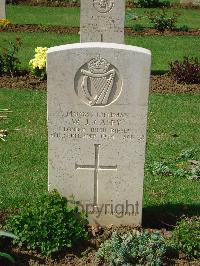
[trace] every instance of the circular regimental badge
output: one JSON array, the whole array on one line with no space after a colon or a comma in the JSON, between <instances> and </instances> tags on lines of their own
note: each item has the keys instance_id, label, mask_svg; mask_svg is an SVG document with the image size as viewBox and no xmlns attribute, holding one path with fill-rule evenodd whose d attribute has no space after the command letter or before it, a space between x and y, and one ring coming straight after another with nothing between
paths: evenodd
<instances>
[{"instance_id":1,"label":"circular regimental badge","mask_svg":"<svg viewBox=\"0 0 200 266\"><path fill-rule=\"evenodd\" d=\"M114 6L114 0L93 0L93 5L96 10L101 13L106 13L111 11Z\"/></svg>"},{"instance_id":2,"label":"circular regimental badge","mask_svg":"<svg viewBox=\"0 0 200 266\"><path fill-rule=\"evenodd\" d=\"M105 106L110 104L117 100L121 93L122 89L122 81L120 77L119 72L116 67L111 64L105 59L98 55L93 58L88 62L82 66L80 68L77 72L74 79L74 83L75 91L78 96L82 101L88 105L93 106Z\"/></svg>"}]
</instances>

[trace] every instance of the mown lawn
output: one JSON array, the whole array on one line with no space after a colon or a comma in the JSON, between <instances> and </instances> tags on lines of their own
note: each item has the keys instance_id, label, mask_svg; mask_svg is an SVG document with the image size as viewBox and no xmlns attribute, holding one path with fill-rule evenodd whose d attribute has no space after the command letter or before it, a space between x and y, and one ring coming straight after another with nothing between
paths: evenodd
<instances>
[{"instance_id":1,"label":"mown lawn","mask_svg":"<svg viewBox=\"0 0 200 266\"><path fill-rule=\"evenodd\" d=\"M0 89L0 96L1 108L13 111L8 114L8 119L1 123L1 129L8 129L8 135L5 142L0 140L0 155L1 159L0 170L0 209L3 210L13 208L17 208L29 201L33 200L47 189L47 141L46 118L46 92L36 91L20 90ZM164 207L170 205L179 206L195 206L200 199L200 187L198 181L194 181L189 180L184 177L179 178L171 176L164 177L159 175L153 176L149 170L155 162L159 162L164 159L168 162L177 157L182 150L196 148L195 157L196 160L200 160L200 155L199 151L200 143L199 133L200 121L200 95L190 94L164 95L154 94L150 96L147 151L146 156L146 165L144 193L144 207L149 208Z\"/></svg>"},{"instance_id":2,"label":"mown lawn","mask_svg":"<svg viewBox=\"0 0 200 266\"><path fill-rule=\"evenodd\" d=\"M199 37L187 36L176 36L178 37L170 36L149 36L139 37L141 36L132 37L126 36L126 44L144 47L152 51L152 71L167 71L169 67L169 62L177 59L181 59L185 56L196 57L200 57L200 46ZM17 36L21 38L22 42L23 42L22 47L19 53L19 57L22 64L21 67L24 69L28 69L28 63L34 55L34 51L35 47L42 46L52 47L53 46L71 43L79 42L79 35L64 35L52 33L4 33L0 33L0 47L7 47L8 41L14 41Z\"/></svg>"},{"instance_id":3,"label":"mown lawn","mask_svg":"<svg viewBox=\"0 0 200 266\"><path fill-rule=\"evenodd\" d=\"M80 9L78 8L49 7L43 7L21 6L16 6L8 5L7 12L7 16L10 21L14 24L31 24L54 25L74 26L78 27L80 24ZM180 14L177 25L178 27L186 25L190 28L199 28L200 22L199 9L169 9L168 13L177 12ZM154 10L158 10L159 9L154 9L135 8L131 12L136 15L140 17L139 19L130 21L131 20L126 20L125 26L129 26L130 27L136 24L141 24L146 27L150 27L152 26L149 21L146 15L146 12Z\"/></svg>"},{"instance_id":4,"label":"mown lawn","mask_svg":"<svg viewBox=\"0 0 200 266\"><path fill-rule=\"evenodd\" d=\"M177 13L178 15L176 26L178 28L184 25L188 26L190 28L199 28L200 22L200 15L199 17L200 10L198 9L179 9L175 8L177 9L167 9L165 13L170 15L170 17L173 13ZM135 20L126 19L126 23L124 24L128 27L131 27L137 24L140 24L144 26L145 27L153 27L153 26L148 18L147 14L150 12L162 13L160 9L148 9L140 8L136 8L132 10L130 12L139 18Z\"/></svg>"},{"instance_id":5,"label":"mown lawn","mask_svg":"<svg viewBox=\"0 0 200 266\"><path fill-rule=\"evenodd\" d=\"M0 129L7 129L8 133L7 142L0 141L0 152L1 156L0 171L0 209L9 208L15 208L19 207L26 202L33 199L42 192L46 190L47 176L47 141L46 118L46 93L42 92L21 91L0 89L0 109L8 109L13 112L8 114L8 119L5 121L0 121Z\"/></svg>"}]
</instances>

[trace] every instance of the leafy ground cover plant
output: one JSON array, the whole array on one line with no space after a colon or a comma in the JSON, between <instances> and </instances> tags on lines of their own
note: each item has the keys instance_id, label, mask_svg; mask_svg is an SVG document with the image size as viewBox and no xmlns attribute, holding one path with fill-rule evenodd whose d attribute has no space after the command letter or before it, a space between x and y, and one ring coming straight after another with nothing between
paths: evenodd
<instances>
[{"instance_id":1,"label":"leafy ground cover plant","mask_svg":"<svg viewBox=\"0 0 200 266\"><path fill-rule=\"evenodd\" d=\"M175 61L170 63L170 73L173 79L175 80L179 83L183 82L189 84L199 84L200 82L200 63L198 59L199 58L194 58L184 57L183 61L175 60Z\"/></svg>"},{"instance_id":2,"label":"leafy ground cover plant","mask_svg":"<svg viewBox=\"0 0 200 266\"><path fill-rule=\"evenodd\" d=\"M14 76L19 70L20 61L17 55L21 46L21 40L20 38L16 38L15 42L11 41L8 42L7 46L3 48L0 52L0 74L6 74L12 76Z\"/></svg>"},{"instance_id":3,"label":"leafy ground cover plant","mask_svg":"<svg viewBox=\"0 0 200 266\"><path fill-rule=\"evenodd\" d=\"M198 259L199 257L200 259L200 217L193 217L191 218L184 218L179 221L173 232L173 240L177 247L186 254L189 259L194 258Z\"/></svg>"},{"instance_id":4,"label":"leafy ground cover plant","mask_svg":"<svg viewBox=\"0 0 200 266\"><path fill-rule=\"evenodd\" d=\"M40 78L42 80L46 79L46 55L48 48L46 47L37 47L35 50L35 54L34 58L30 60L29 64L31 68L31 73L36 77Z\"/></svg>"},{"instance_id":5,"label":"leafy ground cover plant","mask_svg":"<svg viewBox=\"0 0 200 266\"><path fill-rule=\"evenodd\" d=\"M3 242L0 242L0 263L3 263L2 260L5 261L5 260L10 262L13 263L15 262L13 257L9 254L7 252L3 252L2 250L3 246ZM0 230L0 239L7 238L15 239L17 237L14 234Z\"/></svg>"},{"instance_id":6,"label":"leafy ground cover plant","mask_svg":"<svg viewBox=\"0 0 200 266\"><path fill-rule=\"evenodd\" d=\"M7 222L7 228L18 237L13 241L20 246L24 246L31 250L37 250L44 255L49 256L53 255L67 248L73 247L79 241L87 239L86 224L86 220L84 215L80 213L76 205L70 205L67 199L59 195L55 190L54 192L44 195L39 198L32 204L28 204L25 208L21 210L21 213L10 218Z\"/></svg>"},{"instance_id":7,"label":"leafy ground cover plant","mask_svg":"<svg viewBox=\"0 0 200 266\"><path fill-rule=\"evenodd\" d=\"M174 30L176 27L177 20L179 15L177 12L169 13L163 8L159 11L153 11L147 12L147 16L152 24L154 26L152 27L156 29L159 31L163 32L166 30Z\"/></svg>"},{"instance_id":8,"label":"leafy ground cover plant","mask_svg":"<svg viewBox=\"0 0 200 266\"><path fill-rule=\"evenodd\" d=\"M173 163L164 161L154 163L151 170L154 176L158 175L165 176L183 177L188 179L191 180L200 180L200 162L194 159L195 157L195 150L193 149L188 149L181 151L181 152L178 157L173 160Z\"/></svg>"},{"instance_id":9,"label":"leafy ground cover plant","mask_svg":"<svg viewBox=\"0 0 200 266\"><path fill-rule=\"evenodd\" d=\"M116 233L113 234L111 238L103 243L99 249L96 254L96 265L103 265L100 263L106 263L109 265L118 266L127 265L125 266L138 265L156 265L154 266L162 265L162 261L164 257L172 248L161 234L157 231L151 233L146 230L142 232L136 231L135 232L123 235L122 236Z\"/></svg>"}]
</instances>

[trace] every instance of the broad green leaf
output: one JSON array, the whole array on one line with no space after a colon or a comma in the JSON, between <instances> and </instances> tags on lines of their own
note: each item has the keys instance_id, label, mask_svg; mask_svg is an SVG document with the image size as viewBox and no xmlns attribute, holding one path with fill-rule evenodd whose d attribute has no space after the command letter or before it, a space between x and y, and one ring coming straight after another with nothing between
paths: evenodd
<instances>
[{"instance_id":1,"label":"broad green leaf","mask_svg":"<svg viewBox=\"0 0 200 266\"><path fill-rule=\"evenodd\" d=\"M14 261L13 257L6 253L0 252L0 259L1 257L6 259L10 261L11 263L15 263L15 259Z\"/></svg>"},{"instance_id":2,"label":"broad green leaf","mask_svg":"<svg viewBox=\"0 0 200 266\"><path fill-rule=\"evenodd\" d=\"M1 237L4 236L2 237L16 238L16 236L14 234L0 230L0 237Z\"/></svg>"}]
</instances>

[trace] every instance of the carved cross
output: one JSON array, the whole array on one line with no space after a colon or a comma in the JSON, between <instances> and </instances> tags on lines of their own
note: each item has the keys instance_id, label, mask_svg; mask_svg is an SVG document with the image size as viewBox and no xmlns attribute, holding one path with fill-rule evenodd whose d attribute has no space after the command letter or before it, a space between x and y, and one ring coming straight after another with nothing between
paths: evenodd
<instances>
[{"instance_id":1,"label":"carved cross","mask_svg":"<svg viewBox=\"0 0 200 266\"><path fill-rule=\"evenodd\" d=\"M98 175L99 171L110 170L118 171L117 170L117 165L113 166L101 166L99 162L101 160L99 160L100 144L94 144L95 148L95 161L94 165L83 165L75 164L75 169L77 170L81 169L88 170L94 170L94 206L97 206L98 202Z\"/></svg>"}]
</instances>

